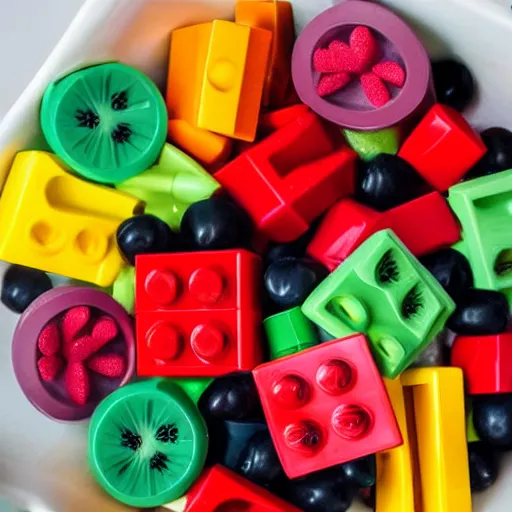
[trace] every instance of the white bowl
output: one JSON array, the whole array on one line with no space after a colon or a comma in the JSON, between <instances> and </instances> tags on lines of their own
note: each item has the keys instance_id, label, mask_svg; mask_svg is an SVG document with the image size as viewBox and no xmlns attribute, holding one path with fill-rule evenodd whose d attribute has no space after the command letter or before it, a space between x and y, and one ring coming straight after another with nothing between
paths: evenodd
<instances>
[{"instance_id":1,"label":"white bowl","mask_svg":"<svg viewBox=\"0 0 512 512\"><path fill-rule=\"evenodd\" d=\"M38 123L39 102L46 85L52 80L86 64L112 59L117 59L137 67L148 74L162 87L165 82L169 35L174 28L218 18L231 18L235 0L88 0L48 59L0 125L0 183L3 183L15 153L23 149L44 147ZM113 501L96 486L88 472L86 460L87 425L57 424L39 413L23 396L14 378L10 357L11 336L17 317L3 308L0 312L0 400L4 417L0 422L0 495L5 495L34 512L52 511L59 512L115 512L129 509ZM454 54L468 64L475 76L479 87L479 102L469 113L470 121L480 128L496 125L512 128L512 70L507 68L512 37L512 13L508 2L497 0L384 0L417 28L432 55ZM492 489L474 498L474 512L504 512L511 509L512 487L506 483L512 476L512 456L504 460L499 481ZM298 28L334 2L328 0L293 0ZM352 511L369 510L356 504Z\"/></svg>"}]
</instances>

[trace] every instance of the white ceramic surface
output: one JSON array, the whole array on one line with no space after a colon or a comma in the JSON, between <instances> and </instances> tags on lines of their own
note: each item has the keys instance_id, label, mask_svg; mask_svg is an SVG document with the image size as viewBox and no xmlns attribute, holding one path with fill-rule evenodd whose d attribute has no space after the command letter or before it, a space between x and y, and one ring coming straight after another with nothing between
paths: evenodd
<instances>
[{"instance_id":1,"label":"white ceramic surface","mask_svg":"<svg viewBox=\"0 0 512 512\"><path fill-rule=\"evenodd\" d=\"M138 67L162 85L165 79L169 33L173 28L220 17L231 17L234 0L88 0L75 19L47 61L0 125L0 180L6 174L16 150L43 146L38 125L38 108L41 95L49 81L87 63L116 58ZM0 402L3 414L0 428L0 495L6 495L26 506L33 512L115 512L127 509L104 495L94 484L86 469L86 425L66 425L53 422L38 413L23 396L14 379L10 359L10 341L16 318L0 306ZM509 50L512 37L512 13L509 2L498 0L384 0L418 28L433 55L456 54L470 66L480 87L479 102L470 113L470 119L479 127L498 125L512 128L512 71L509 64ZM503 466L499 482L493 489L474 499L474 511L479 512L505 512L511 509L512 489L508 482L512 477L512 457ZM332 0L293 0L298 26L332 4ZM368 510L355 505L353 511Z\"/></svg>"}]
</instances>

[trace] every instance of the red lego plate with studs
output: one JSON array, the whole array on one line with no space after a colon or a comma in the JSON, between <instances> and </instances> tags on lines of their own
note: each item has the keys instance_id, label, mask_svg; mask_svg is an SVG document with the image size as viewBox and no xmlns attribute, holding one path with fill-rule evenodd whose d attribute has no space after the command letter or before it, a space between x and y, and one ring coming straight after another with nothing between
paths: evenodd
<instances>
[{"instance_id":1,"label":"red lego plate with studs","mask_svg":"<svg viewBox=\"0 0 512 512\"><path fill-rule=\"evenodd\" d=\"M259 257L245 250L229 250L140 256L136 260L136 321L137 343L137 373L142 376L216 376L235 371L251 370L262 361L260 332L261 324L259 284L261 280L261 265Z\"/></svg>"},{"instance_id":2,"label":"red lego plate with studs","mask_svg":"<svg viewBox=\"0 0 512 512\"><path fill-rule=\"evenodd\" d=\"M299 353L257 367L253 372L271 434L282 465L289 478L296 478L338 464L374 453L393 448L402 444L402 438L384 384L372 357L364 335L358 335L325 343Z\"/></svg>"}]
</instances>

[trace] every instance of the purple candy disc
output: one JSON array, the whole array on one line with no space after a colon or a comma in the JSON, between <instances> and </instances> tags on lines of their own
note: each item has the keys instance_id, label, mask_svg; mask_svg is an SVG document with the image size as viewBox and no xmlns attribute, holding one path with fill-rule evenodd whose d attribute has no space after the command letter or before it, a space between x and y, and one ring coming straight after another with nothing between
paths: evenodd
<instances>
[{"instance_id":1,"label":"purple candy disc","mask_svg":"<svg viewBox=\"0 0 512 512\"><path fill-rule=\"evenodd\" d=\"M301 100L320 116L343 127L358 130L377 130L394 125L407 118L420 109L428 109L434 102L430 62L426 51L411 29L397 16L387 9L372 2L357 0L351 0L334 6L320 14L307 25L297 39L292 55L292 77L297 92ZM380 46L383 60L394 60L404 67L406 74L406 81L401 89L390 87L392 99L385 106L378 108L372 106L366 98L358 81L354 80L344 88L330 96L320 97L315 89L320 76L313 68L313 55L316 49L326 47L335 39L347 41L352 30L358 26L366 26L372 30Z\"/></svg>"},{"instance_id":2,"label":"purple candy disc","mask_svg":"<svg viewBox=\"0 0 512 512\"><path fill-rule=\"evenodd\" d=\"M16 378L24 394L35 407L49 417L62 421L78 421L89 417L102 399L116 389L125 384L132 378L135 370L135 346L133 322L122 306L106 293L92 288L67 286L53 289L45 293L33 302L21 316L14 332L12 346L12 360ZM122 378L113 379L90 373L92 393L86 405L81 406L72 402L65 392L63 378L51 383L44 382L40 377L37 366L38 344L39 334L46 324L74 306L88 306L101 313L110 316L119 326L119 336L107 345L109 353L116 353L124 355L126 362L126 372Z\"/></svg>"}]
</instances>

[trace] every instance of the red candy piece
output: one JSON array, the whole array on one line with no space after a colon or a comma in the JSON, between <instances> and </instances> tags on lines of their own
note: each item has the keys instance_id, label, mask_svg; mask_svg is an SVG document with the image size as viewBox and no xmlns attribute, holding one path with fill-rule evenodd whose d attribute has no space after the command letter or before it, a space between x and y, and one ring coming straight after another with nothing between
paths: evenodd
<instances>
[{"instance_id":1,"label":"red candy piece","mask_svg":"<svg viewBox=\"0 0 512 512\"><path fill-rule=\"evenodd\" d=\"M350 36L350 48L357 58L360 64L359 71L362 71L370 68L374 61L378 58L379 52L379 46L370 29L363 26L357 26L352 32Z\"/></svg>"},{"instance_id":2,"label":"red candy piece","mask_svg":"<svg viewBox=\"0 0 512 512\"><path fill-rule=\"evenodd\" d=\"M338 73L342 72L357 73L361 71L361 61L348 45L341 41L335 40L332 41L327 49L322 49L320 48L315 51L313 57L313 64L316 71L323 73Z\"/></svg>"},{"instance_id":3,"label":"red candy piece","mask_svg":"<svg viewBox=\"0 0 512 512\"><path fill-rule=\"evenodd\" d=\"M79 335L89 322L91 317L91 309L87 306L78 306L70 309L66 312L62 320L61 328L64 341L66 343L73 341L77 335Z\"/></svg>"},{"instance_id":4,"label":"red candy piece","mask_svg":"<svg viewBox=\"0 0 512 512\"><path fill-rule=\"evenodd\" d=\"M118 334L118 327L116 322L112 318L107 316L103 316L97 321L93 327L92 332L92 336L96 342L105 344L113 340Z\"/></svg>"},{"instance_id":5,"label":"red candy piece","mask_svg":"<svg viewBox=\"0 0 512 512\"><path fill-rule=\"evenodd\" d=\"M289 478L295 478L341 463L398 446L402 443L401 435L383 382L363 335L357 334L350 337L325 343L313 348L258 366L253 372L265 415L275 447L285 472Z\"/></svg>"},{"instance_id":6,"label":"red candy piece","mask_svg":"<svg viewBox=\"0 0 512 512\"><path fill-rule=\"evenodd\" d=\"M117 354L103 354L94 356L87 362L87 367L96 373L111 378L117 378L124 375L126 368L126 362L124 356Z\"/></svg>"},{"instance_id":7,"label":"red candy piece","mask_svg":"<svg viewBox=\"0 0 512 512\"><path fill-rule=\"evenodd\" d=\"M60 372L63 366L63 361L59 356L55 355L48 356L44 356L39 359L37 363L40 376L42 380L46 382L50 382L54 380Z\"/></svg>"},{"instance_id":8,"label":"red candy piece","mask_svg":"<svg viewBox=\"0 0 512 512\"><path fill-rule=\"evenodd\" d=\"M372 69L373 73L383 80L395 86L400 88L404 86L405 80L405 72L401 66L397 63L393 61L386 61L374 65Z\"/></svg>"},{"instance_id":9,"label":"red candy piece","mask_svg":"<svg viewBox=\"0 0 512 512\"><path fill-rule=\"evenodd\" d=\"M322 76L319 81L317 87L317 92L319 96L323 97L331 94L343 88L350 82L351 78L349 74L344 72L328 74Z\"/></svg>"},{"instance_id":10,"label":"red candy piece","mask_svg":"<svg viewBox=\"0 0 512 512\"><path fill-rule=\"evenodd\" d=\"M45 356L51 356L56 355L60 348L60 337L59 328L56 322L51 322L44 327L39 336L38 341L38 347L41 353Z\"/></svg>"},{"instance_id":11,"label":"red candy piece","mask_svg":"<svg viewBox=\"0 0 512 512\"><path fill-rule=\"evenodd\" d=\"M385 85L379 77L372 73L366 73L360 76L361 85L366 96L370 102L374 107L379 108L385 105L390 101L391 97L389 92Z\"/></svg>"},{"instance_id":12,"label":"red candy piece","mask_svg":"<svg viewBox=\"0 0 512 512\"><path fill-rule=\"evenodd\" d=\"M70 398L78 405L86 405L90 392L90 385L89 376L85 367L81 362L70 362L66 368L65 379L65 384L66 390Z\"/></svg>"}]
</instances>

